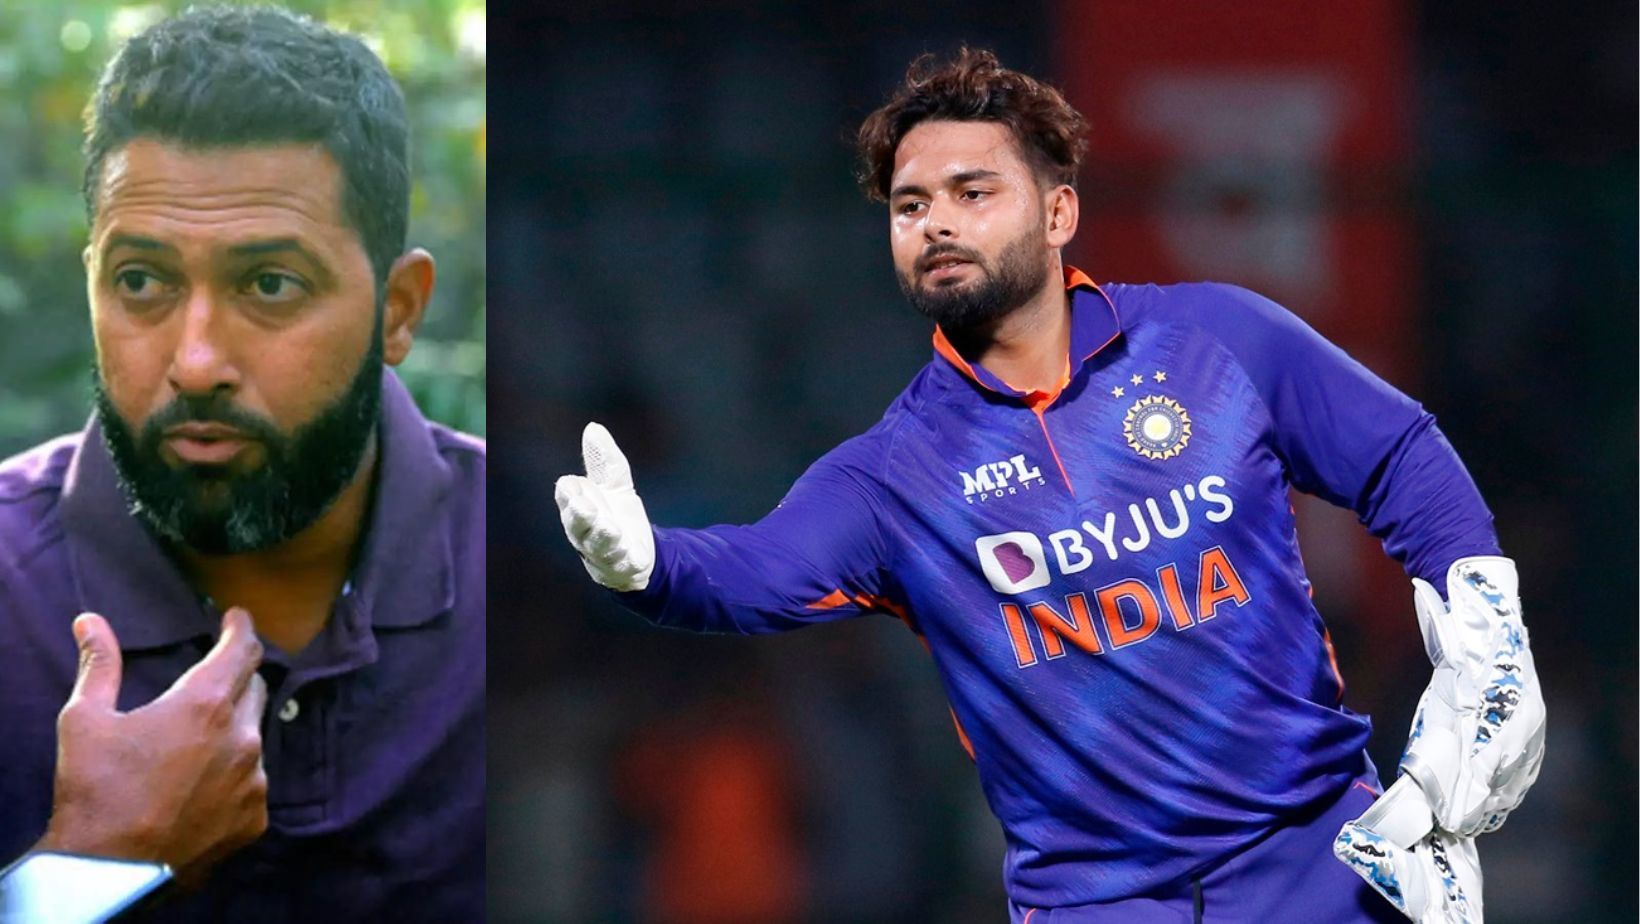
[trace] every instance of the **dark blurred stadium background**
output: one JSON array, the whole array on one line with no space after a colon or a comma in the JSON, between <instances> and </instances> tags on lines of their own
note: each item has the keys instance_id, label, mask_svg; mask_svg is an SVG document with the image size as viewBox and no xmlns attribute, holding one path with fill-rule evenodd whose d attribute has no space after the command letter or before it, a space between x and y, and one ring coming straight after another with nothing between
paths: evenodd
<instances>
[{"instance_id":1,"label":"dark blurred stadium background","mask_svg":"<svg viewBox=\"0 0 1640 924\"><path fill-rule=\"evenodd\" d=\"M675 526L750 521L765 512L812 459L870 424L930 353L927 327L904 306L891 278L883 212L856 194L845 136L883 98L914 54L974 43L1064 87L1094 123L1075 261L1100 280L1233 280L1277 297L1428 405L1473 469L1520 569L1551 716L1548 759L1539 785L1505 830L1482 841L1490 922L1635 921L1636 28L1634 4L1179 2L676 2L588 2L495 4L498 193L491 215L499 307L491 409L497 434L492 551L490 914L495 921L1001 921L1000 834L954 734L927 654L894 619L869 618L771 639L705 638L652 630L596 592L562 538L551 494L555 475L578 470L578 430L588 418L606 422L630 453L652 517ZM1303 505L1306 555L1349 682L1348 705L1377 717L1373 754L1390 774L1427 673L1405 580L1346 515Z\"/></svg>"},{"instance_id":2,"label":"dark blurred stadium background","mask_svg":"<svg viewBox=\"0 0 1640 924\"><path fill-rule=\"evenodd\" d=\"M0 0L0 458L84 425L89 407L89 374L93 356L81 257L87 234L81 194L81 114L101 68L121 41L168 13L188 6L185 0ZM434 253L438 269L437 292L411 356L399 371L428 415L474 433L486 431L485 384L485 5L483 0L286 0L281 5L359 34L384 60L405 91L411 121L412 207L409 241Z\"/></svg>"}]
</instances>

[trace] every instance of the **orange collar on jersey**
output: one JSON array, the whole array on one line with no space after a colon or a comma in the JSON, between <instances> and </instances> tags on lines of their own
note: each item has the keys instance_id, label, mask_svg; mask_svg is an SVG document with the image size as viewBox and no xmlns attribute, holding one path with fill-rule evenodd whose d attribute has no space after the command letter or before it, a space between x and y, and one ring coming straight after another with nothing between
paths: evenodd
<instances>
[{"instance_id":1,"label":"orange collar on jersey","mask_svg":"<svg viewBox=\"0 0 1640 924\"><path fill-rule=\"evenodd\" d=\"M1070 294L1071 314L1071 340L1065 369L1058 383L1050 390L1021 390L1010 385L981 366L972 365L958 353L940 328L936 327L933 337L933 345L937 353L975 383L994 392L1019 399L1034 410L1044 409L1056 399L1085 361L1115 340L1120 333L1120 323L1114 304L1086 273L1068 265L1064 271L1065 285Z\"/></svg>"}]
</instances>

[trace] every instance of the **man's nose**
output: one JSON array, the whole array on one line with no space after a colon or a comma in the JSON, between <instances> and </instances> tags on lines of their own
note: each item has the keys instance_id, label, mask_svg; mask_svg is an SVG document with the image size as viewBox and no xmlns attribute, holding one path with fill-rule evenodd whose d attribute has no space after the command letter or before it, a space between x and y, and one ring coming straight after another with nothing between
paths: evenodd
<instances>
[{"instance_id":1,"label":"man's nose","mask_svg":"<svg viewBox=\"0 0 1640 924\"><path fill-rule=\"evenodd\" d=\"M925 239L930 242L951 240L957 237L957 228L952 220L952 211L946 208L937 200L929 202L927 214L923 227Z\"/></svg>"},{"instance_id":2,"label":"man's nose","mask_svg":"<svg viewBox=\"0 0 1640 924\"><path fill-rule=\"evenodd\" d=\"M223 304L221 298L202 286L193 289L182 307L181 326L168 373L170 384L179 395L202 395L238 386L239 377L228 342L231 309Z\"/></svg>"}]
</instances>

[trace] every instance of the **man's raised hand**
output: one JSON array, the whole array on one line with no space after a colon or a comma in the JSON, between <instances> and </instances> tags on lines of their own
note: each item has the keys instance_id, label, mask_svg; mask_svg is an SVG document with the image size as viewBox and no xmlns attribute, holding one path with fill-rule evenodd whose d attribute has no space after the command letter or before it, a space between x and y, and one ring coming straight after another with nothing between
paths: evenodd
<instances>
[{"instance_id":1,"label":"man's raised hand","mask_svg":"<svg viewBox=\"0 0 1640 924\"><path fill-rule=\"evenodd\" d=\"M72 627L81 652L77 682L58 719L58 748L52 817L39 849L168 863L185 879L200 877L218 860L257 839L267 827L267 780L262 763L261 718L267 702L267 688L256 671L263 653L248 612L234 607L223 616L221 635L212 650L154 701L124 714L116 709L122 669L119 645L111 626L98 614L81 614Z\"/></svg>"},{"instance_id":2,"label":"man's raised hand","mask_svg":"<svg viewBox=\"0 0 1640 924\"><path fill-rule=\"evenodd\" d=\"M580 555L589 574L602 585L618 591L634 591L646 588L655 564L655 544L651 525L635 489L630 465L606 428L596 422L586 425L581 445L586 476L568 475L559 478L554 492L567 538Z\"/></svg>"}]
</instances>

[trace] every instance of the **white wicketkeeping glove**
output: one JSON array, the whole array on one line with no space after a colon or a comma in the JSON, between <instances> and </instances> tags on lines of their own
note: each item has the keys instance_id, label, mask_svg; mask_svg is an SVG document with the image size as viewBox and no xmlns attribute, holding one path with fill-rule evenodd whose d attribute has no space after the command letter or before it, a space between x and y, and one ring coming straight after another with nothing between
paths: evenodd
<instances>
[{"instance_id":1,"label":"white wicketkeeping glove","mask_svg":"<svg viewBox=\"0 0 1640 924\"><path fill-rule=\"evenodd\" d=\"M1544 749L1545 707L1521 613L1516 570L1510 558L1490 556L1460 559L1449 568L1446 604L1430 584L1414 578L1416 610L1427 651L1436 670L1421 699L1401 766L1402 773L1416 781L1434 817L1435 826L1448 833L1468 837L1498 829L1538 776Z\"/></svg>"},{"instance_id":2,"label":"white wicketkeeping glove","mask_svg":"<svg viewBox=\"0 0 1640 924\"><path fill-rule=\"evenodd\" d=\"M1489 556L1460 559L1448 570L1446 603L1429 583L1414 578L1415 606L1434 674L1419 703L1398 779L1359 819L1345 824L1334 843L1335 855L1417 924L1482 924L1482 877L1474 837L1499 828L1538 776L1544 749L1545 708L1521 615L1516 571L1511 559Z\"/></svg>"},{"instance_id":3,"label":"white wicketkeeping glove","mask_svg":"<svg viewBox=\"0 0 1640 924\"><path fill-rule=\"evenodd\" d=\"M566 475L556 481L555 497L567 537L580 556L589 575L600 584L618 591L634 591L646 588L655 564L656 553L652 528L642 502L635 490L630 465L606 428L595 422L586 425L581 445L586 476Z\"/></svg>"},{"instance_id":4,"label":"white wicketkeeping glove","mask_svg":"<svg viewBox=\"0 0 1640 924\"><path fill-rule=\"evenodd\" d=\"M1345 824L1333 844L1334 854L1416 924L1483 924L1482 877L1474 839L1432 829L1430 811L1413 779L1403 776L1358 819Z\"/></svg>"}]
</instances>

